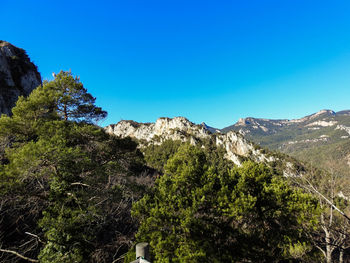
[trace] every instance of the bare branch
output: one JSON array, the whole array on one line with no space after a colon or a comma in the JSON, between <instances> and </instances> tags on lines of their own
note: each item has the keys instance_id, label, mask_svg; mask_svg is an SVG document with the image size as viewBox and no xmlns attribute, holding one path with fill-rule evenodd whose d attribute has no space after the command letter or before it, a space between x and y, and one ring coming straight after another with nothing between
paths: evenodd
<instances>
[{"instance_id":1,"label":"bare branch","mask_svg":"<svg viewBox=\"0 0 350 263\"><path fill-rule=\"evenodd\" d=\"M321 198L327 202L330 206L338 212L350 222L350 217L349 217L341 210L336 206L335 206L333 202L332 202L322 194L312 185L310 181L305 178L302 178L308 183L309 187L307 187L304 185L299 184L301 187L306 188L314 192Z\"/></svg>"},{"instance_id":2,"label":"bare branch","mask_svg":"<svg viewBox=\"0 0 350 263\"><path fill-rule=\"evenodd\" d=\"M21 258L30 262L39 262L39 260L33 259L27 257L22 255L15 251L5 249L1 249L0 247L0 252L8 253L13 254L20 258Z\"/></svg>"},{"instance_id":3,"label":"bare branch","mask_svg":"<svg viewBox=\"0 0 350 263\"><path fill-rule=\"evenodd\" d=\"M111 263L115 263L125 258L126 253L122 255L118 258L116 259ZM119 248L118 249L119 251Z\"/></svg>"},{"instance_id":4,"label":"bare branch","mask_svg":"<svg viewBox=\"0 0 350 263\"><path fill-rule=\"evenodd\" d=\"M73 182L75 183L71 183L71 185L79 185L87 187L89 187L91 186L83 183L77 182Z\"/></svg>"},{"instance_id":5,"label":"bare branch","mask_svg":"<svg viewBox=\"0 0 350 263\"><path fill-rule=\"evenodd\" d=\"M38 239L39 242L44 244L46 243L42 241L39 236L36 235L28 232L25 232L25 234L29 235Z\"/></svg>"}]
</instances>

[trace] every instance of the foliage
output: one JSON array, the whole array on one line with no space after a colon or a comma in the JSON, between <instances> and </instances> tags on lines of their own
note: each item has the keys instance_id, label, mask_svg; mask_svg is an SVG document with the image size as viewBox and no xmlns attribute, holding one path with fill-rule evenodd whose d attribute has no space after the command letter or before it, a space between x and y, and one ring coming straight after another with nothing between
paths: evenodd
<instances>
[{"instance_id":1,"label":"foliage","mask_svg":"<svg viewBox=\"0 0 350 263\"><path fill-rule=\"evenodd\" d=\"M265 262L279 262L286 259L293 259L297 246L309 241L299 224L304 224L305 228L311 227L315 222L314 214L317 206L316 201L309 195L292 188L283 180L264 165L247 162L240 168L235 168L226 172L218 171L210 164L205 153L201 149L188 145L181 147L165 166L165 174L157 180L153 193L145 196L133 206L133 216L140 220L140 225L137 236L137 240L150 242L153 256L153 262L229 262L242 261Z\"/></svg>"},{"instance_id":2,"label":"foliage","mask_svg":"<svg viewBox=\"0 0 350 263\"><path fill-rule=\"evenodd\" d=\"M156 169L162 173L164 173L164 168L168 160L172 158L175 153L177 152L181 145L187 144L180 141L167 140L159 145L151 144L146 147L142 149L144 156L147 165ZM203 147L206 158L210 164L216 172L228 172L226 171L235 164L228 160L224 157L226 152L222 147L216 147L215 140L211 139L203 140L200 143Z\"/></svg>"},{"instance_id":3,"label":"foliage","mask_svg":"<svg viewBox=\"0 0 350 263\"><path fill-rule=\"evenodd\" d=\"M176 153L181 144L181 141L166 140L160 145L151 144L143 150L144 156L146 161L149 166L154 168L161 172L164 172L164 166L169 159Z\"/></svg>"},{"instance_id":4,"label":"foliage","mask_svg":"<svg viewBox=\"0 0 350 263\"><path fill-rule=\"evenodd\" d=\"M106 117L107 113L100 108L94 105L95 99L83 86L78 77L74 77L71 72L62 71L56 75L54 80L49 82L44 82L44 87L55 91L56 107L57 113L65 120L83 121L90 122L93 120L97 121Z\"/></svg>"},{"instance_id":5,"label":"foliage","mask_svg":"<svg viewBox=\"0 0 350 263\"><path fill-rule=\"evenodd\" d=\"M112 262L129 248L129 241L135 231L135 225L130 216L131 201L139 198L140 193L134 191L134 177L141 173L143 166L143 159L134 142L129 139L120 139L106 134L102 128L88 124L104 115L103 111L94 106L90 96L83 96L85 91L75 78L73 83L71 73L62 73L52 82L47 82L43 87L39 87L27 98L19 98L12 117L2 116L0 120L0 140L2 147L2 164L0 168L0 221L4 222L0 227L0 245L31 258L39 258L40 262ZM18 262L19 259L11 254L5 254L0 256L7 262ZM61 91L56 84L58 79L68 85ZM89 100L74 100L81 95ZM67 106L67 115L60 110ZM80 107L80 103L87 105Z\"/></svg>"}]
</instances>

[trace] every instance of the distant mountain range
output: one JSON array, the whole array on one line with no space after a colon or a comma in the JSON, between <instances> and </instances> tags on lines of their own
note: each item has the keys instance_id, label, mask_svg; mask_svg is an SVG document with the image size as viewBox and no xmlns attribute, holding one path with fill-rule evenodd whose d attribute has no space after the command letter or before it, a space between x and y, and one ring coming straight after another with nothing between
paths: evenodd
<instances>
[{"instance_id":1,"label":"distant mountain range","mask_svg":"<svg viewBox=\"0 0 350 263\"><path fill-rule=\"evenodd\" d=\"M350 110L335 112L331 110L322 110L314 114L298 119L291 120L285 119L278 120L254 118L250 117L241 119L235 124L220 130L209 126L204 123L197 125L182 117L171 118L160 118L154 123L139 123L132 121L122 121L117 124L106 127L106 131L122 137L130 136L138 140L142 144L147 145L151 143L159 144L166 140L173 140L188 141L195 144L207 139L214 140L217 145L221 145L226 149L227 158L239 164L242 159L246 158L258 161L270 162L274 160L286 161L286 156L279 156L278 151L287 154L303 162L307 162L316 167L325 169L343 176L350 176ZM293 159L287 160L297 166L302 165ZM296 168L291 174L298 174ZM263 149L256 146L260 145Z\"/></svg>"},{"instance_id":2,"label":"distant mountain range","mask_svg":"<svg viewBox=\"0 0 350 263\"><path fill-rule=\"evenodd\" d=\"M221 132L237 131L245 137L265 148L280 151L296 158L335 172L343 176L350 176L350 110L335 112L331 110L322 110L318 112L300 119L289 120L285 119L279 120L254 118L250 117L242 119L233 125L222 129Z\"/></svg>"}]
</instances>

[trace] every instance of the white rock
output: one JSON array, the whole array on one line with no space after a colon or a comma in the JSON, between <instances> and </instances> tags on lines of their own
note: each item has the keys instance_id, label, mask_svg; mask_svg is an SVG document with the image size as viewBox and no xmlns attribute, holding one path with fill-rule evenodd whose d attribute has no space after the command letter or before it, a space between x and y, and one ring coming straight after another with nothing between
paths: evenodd
<instances>
[{"instance_id":1,"label":"white rock","mask_svg":"<svg viewBox=\"0 0 350 263\"><path fill-rule=\"evenodd\" d=\"M323 121L319 121L313 122L312 123L305 125L308 126L317 126L326 127L333 126L338 123L336 122L338 121L325 121L321 120Z\"/></svg>"},{"instance_id":2,"label":"white rock","mask_svg":"<svg viewBox=\"0 0 350 263\"><path fill-rule=\"evenodd\" d=\"M350 135L350 127L349 127L342 125L337 125L336 130L344 130L346 132Z\"/></svg>"},{"instance_id":3,"label":"white rock","mask_svg":"<svg viewBox=\"0 0 350 263\"><path fill-rule=\"evenodd\" d=\"M147 146L149 142L158 145L167 140L178 140L184 142L188 142L194 145L198 143L198 139L208 139L212 136L215 136L215 142L217 146L222 146L226 151L225 158L226 158L232 161L237 165L241 165L239 156L249 157L256 161L262 162L265 161L270 162L275 159L272 157L267 157L258 150L240 134L236 132L231 131L226 134L216 133L218 134L213 135L202 125L197 125L182 117L177 117L173 118L160 118L154 123L138 123L131 121L121 121L115 125L110 125L105 128L106 132L123 138L129 136L140 141L140 147Z\"/></svg>"}]
</instances>

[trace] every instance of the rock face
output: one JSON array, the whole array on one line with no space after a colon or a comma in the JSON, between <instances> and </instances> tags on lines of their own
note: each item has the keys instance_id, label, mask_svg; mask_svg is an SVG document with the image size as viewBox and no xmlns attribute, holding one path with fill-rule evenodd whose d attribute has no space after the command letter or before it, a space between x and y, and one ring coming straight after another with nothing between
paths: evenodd
<instances>
[{"instance_id":1,"label":"rock face","mask_svg":"<svg viewBox=\"0 0 350 263\"><path fill-rule=\"evenodd\" d=\"M174 118L160 118L154 123L139 123L132 121L121 121L114 125L110 125L105 128L106 132L121 137L127 137L129 136L138 140L141 147L151 144L158 144L158 145L167 140L178 140L184 142L189 142L194 145L200 145L205 140L214 140L217 146L222 146L226 151L226 158L232 161L237 165L241 164L242 157L251 159L255 161L264 162L269 162L274 160L274 157L270 156L269 157L262 153L262 149L258 148L248 141L240 134L234 131L231 131L226 134L218 133L213 134L205 125L197 125L182 117L176 117Z\"/></svg>"},{"instance_id":2,"label":"rock face","mask_svg":"<svg viewBox=\"0 0 350 263\"><path fill-rule=\"evenodd\" d=\"M346 110L337 112L330 110L322 110L318 112L300 119L290 120L285 119L277 120L250 118L240 119L237 123L220 131L227 132L234 130L242 134L250 140L262 146L273 150L277 150L290 155L300 160L310 162L310 163L335 172L346 177L350 176L350 163L348 157L350 154L350 111Z\"/></svg>"},{"instance_id":3,"label":"rock face","mask_svg":"<svg viewBox=\"0 0 350 263\"><path fill-rule=\"evenodd\" d=\"M39 86L41 83L41 77L36 66L32 63L24 50L16 47L7 42L0 40L0 114L4 114L11 115L11 109L15 104L19 96L28 96L32 90Z\"/></svg>"}]
</instances>

